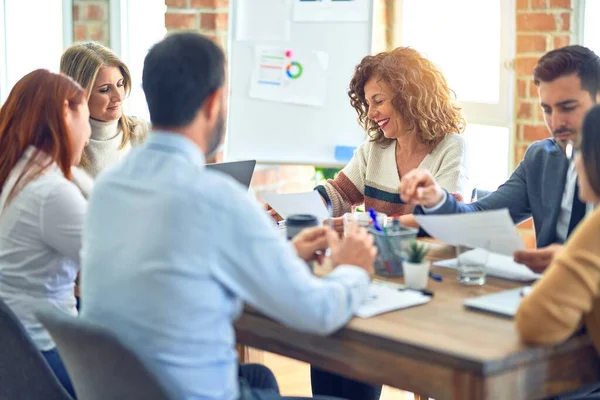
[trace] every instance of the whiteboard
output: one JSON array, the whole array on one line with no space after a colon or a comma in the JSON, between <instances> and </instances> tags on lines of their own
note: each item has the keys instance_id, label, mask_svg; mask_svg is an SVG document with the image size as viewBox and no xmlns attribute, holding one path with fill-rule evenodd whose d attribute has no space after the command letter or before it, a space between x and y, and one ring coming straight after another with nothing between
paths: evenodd
<instances>
[{"instance_id":1,"label":"whiteboard","mask_svg":"<svg viewBox=\"0 0 600 400\"><path fill-rule=\"evenodd\" d=\"M312 17L312 12L299 17L295 7L312 3L299 0L280 0L289 5L285 24L278 24L280 33L285 31L281 38L268 40L252 37L252 29L261 30L263 26L262 19L271 14L269 8L259 9L273 0L230 0L228 54L229 74L229 95L227 127L224 155L226 160L256 159L260 163L291 164L304 164L320 166L343 166L348 160L335 159L336 146L356 147L366 140L365 131L358 124L356 111L351 107L347 91L355 68L364 56L371 54L373 22L373 0L332 1L330 4L364 2L366 13L363 21L307 21L305 16ZM300 97L289 96L284 100L275 101L255 97L261 93L270 95L269 89L258 85L257 70L261 69L260 74L268 70L260 68L264 51L275 52L288 49L292 55L299 54L315 68L305 67L304 75L292 83L296 84L307 78L302 85L295 85ZM254 24L248 24L249 16L246 12L250 2L254 8L249 12L261 20ZM300 71L289 70L289 63L285 78ZM311 76L310 72L320 68L319 72ZM301 95L311 92L313 97ZM246 13L240 16L239 11ZM302 103L303 99L309 104Z\"/></svg>"}]
</instances>

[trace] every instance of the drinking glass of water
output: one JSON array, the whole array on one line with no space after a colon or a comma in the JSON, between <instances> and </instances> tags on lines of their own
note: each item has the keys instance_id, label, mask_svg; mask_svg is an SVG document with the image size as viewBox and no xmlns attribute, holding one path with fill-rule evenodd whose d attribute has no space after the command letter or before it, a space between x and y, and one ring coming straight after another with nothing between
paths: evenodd
<instances>
[{"instance_id":1,"label":"drinking glass of water","mask_svg":"<svg viewBox=\"0 0 600 400\"><path fill-rule=\"evenodd\" d=\"M483 285L486 281L486 266L489 256L489 244L480 248L474 248L460 245L456 246L457 267L458 275L458 280L461 284L470 285Z\"/></svg>"}]
</instances>

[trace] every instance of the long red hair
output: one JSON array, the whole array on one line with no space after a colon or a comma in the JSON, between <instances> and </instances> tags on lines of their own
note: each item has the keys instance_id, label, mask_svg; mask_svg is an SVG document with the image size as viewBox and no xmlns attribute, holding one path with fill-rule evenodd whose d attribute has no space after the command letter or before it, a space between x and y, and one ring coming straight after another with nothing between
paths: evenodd
<instances>
[{"instance_id":1,"label":"long red hair","mask_svg":"<svg viewBox=\"0 0 600 400\"><path fill-rule=\"evenodd\" d=\"M71 179L70 170L73 156L69 138L71 133L65 119L65 100L71 109L75 110L86 101L85 91L71 78L42 69L38 69L26 75L15 84L6 101L0 109L0 194L12 170L30 145L35 147L34 154L27 163L8 196L6 204L10 202L22 187L36 178L55 161L66 178ZM38 158L40 152L45 153L48 157Z\"/></svg>"}]
</instances>

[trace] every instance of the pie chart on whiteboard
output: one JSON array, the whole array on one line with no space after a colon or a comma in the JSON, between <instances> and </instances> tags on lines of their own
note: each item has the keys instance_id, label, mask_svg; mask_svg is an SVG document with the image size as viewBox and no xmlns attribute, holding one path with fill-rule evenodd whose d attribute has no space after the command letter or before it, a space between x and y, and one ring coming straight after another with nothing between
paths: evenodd
<instances>
[{"instance_id":1,"label":"pie chart on whiteboard","mask_svg":"<svg viewBox=\"0 0 600 400\"><path fill-rule=\"evenodd\" d=\"M326 52L301 48L294 49L260 45L255 47L255 62L250 84L249 96L253 98L276 102L291 103L320 107L324 105L326 97L327 83L328 56Z\"/></svg>"},{"instance_id":2,"label":"pie chart on whiteboard","mask_svg":"<svg viewBox=\"0 0 600 400\"><path fill-rule=\"evenodd\" d=\"M286 72L287 76L291 79L297 79L301 77L303 71L303 67L302 66L299 62L295 61L291 61L287 66L286 68Z\"/></svg>"}]
</instances>

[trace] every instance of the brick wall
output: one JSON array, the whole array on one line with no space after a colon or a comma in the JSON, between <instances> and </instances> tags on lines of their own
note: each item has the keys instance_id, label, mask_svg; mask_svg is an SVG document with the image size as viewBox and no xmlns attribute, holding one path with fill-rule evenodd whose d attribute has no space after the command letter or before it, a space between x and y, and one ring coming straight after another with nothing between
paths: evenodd
<instances>
[{"instance_id":1,"label":"brick wall","mask_svg":"<svg viewBox=\"0 0 600 400\"><path fill-rule=\"evenodd\" d=\"M73 0L73 38L75 42L82 41L95 41L110 47L109 26L109 0Z\"/></svg>"},{"instance_id":2,"label":"brick wall","mask_svg":"<svg viewBox=\"0 0 600 400\"><path fill-rule=\"evenodd\" d=\"M572 12L577 0L516 0L516 55L515 68L516 74L514 142L514 167L522 158L525 150L531 142L549 136L537 99L537 90L531 79L531 72L539 57L549 50L569 44L571 35L574 29L572 22ZM211 37L226 49L228 14L228 0L165 0L167 7L165 23L168 30L196 30ZM305 190L310 190L314 185L314 168L309 166L260 166L255 175L252 186L258 194L265 191L287 192ZM93 40L109 45L109 0L73 0L74 41ZM375 53L387 49L391 43L393 8L396 0L376 0L373 47ZM534 243L532 222L526 222L521 228L528 245Z\"/></svg>"},{"instance_id":3,"label":"brick wall","mask_svg":"<svg viewBox=\"0 0 600 400\"><path fill-rule=\"evenodd\" d=\"M226 49L227 45L228 0L165 0L167 7L167 12L165 16L165 23L168 31L185 30L195 30L211 37ZM286 192L309 191L316 185L314 167L289 165L282 166L268 165L257 166L252 183L252 188L259 198L261 193L268 192ZM388 11L393 0L376 0L376 13L374 45L374 51L380 51L386 49L391 32L388 28ZM216 161L220 160L222 156L218 154Z\"/></svg>"},{"instance_id":4,"label":"brick wall","mask_svg":"<svg viewBox=\"0 0 600 400\"><path fill-rule=\"evenodd\" d=\"M573 30L571 21L572 11L572 0L518 0L516 15L516 61L515 66L517 87L515 105L516 109L515 138L515 166L522 158L525 150L531 142L545 138L549 136L537 98L537 89L532 80L532 71L539 58L547 51L570 44L570 36Z\"/></svg>"},{"instance_id":5,"label":"brick wall","mask_svg":"<svg viewBox=\"0 0 600 400\"><path fill-rule=\"evenodd\" d=\"M574 29L572 22L573 8L577 0L516 0L516 56L515 69L516 83L515 114L516 118L514 128L515 157L514 162L515 166L520 162L528 145L533 142L550 136L544 122L537 95L537 89L532 80L532 71L539 58L546 52L569 44L572 33ZM533 225L531 220L522 224L521 231L526 243L531 247L535 242L535 237L533 231Z\"/></svg>"},{"instance_id":6,"label":"brick wall","mask_svg":"<svg viewBox=\"0 0 600 400\"><path fill-rule=\"evenodd\" d=\"M194 30L213 38L218 43L226 49L226 45L228 22L228 0L166 0L167 10L165 17L165 24L168 31L185 30Z\"/></svg>"}]
</instances>

